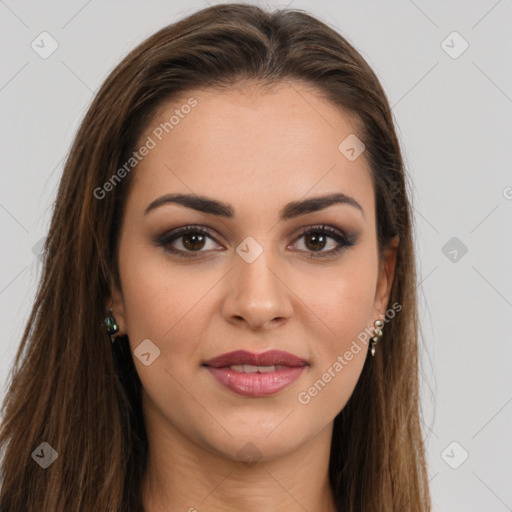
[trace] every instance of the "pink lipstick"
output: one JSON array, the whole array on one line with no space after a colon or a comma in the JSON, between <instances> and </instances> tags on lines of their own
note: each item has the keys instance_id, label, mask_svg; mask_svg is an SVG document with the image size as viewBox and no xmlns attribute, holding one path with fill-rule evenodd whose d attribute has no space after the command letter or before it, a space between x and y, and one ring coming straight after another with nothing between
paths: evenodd
<instances>
[{"instance_id":1,"label":"pink lipstick","mask_svg":"<svg viewBox=\"0 0 512 512\"><path fill-rule=\"evenodd\" d=\"M251 397L263 397L275 394L293 383L309 365L307 361L287 352L273 350L259 354L241 350L220 355L203 363L207 369L222 385L240 395Z\"/></svg>"}]
</instances>

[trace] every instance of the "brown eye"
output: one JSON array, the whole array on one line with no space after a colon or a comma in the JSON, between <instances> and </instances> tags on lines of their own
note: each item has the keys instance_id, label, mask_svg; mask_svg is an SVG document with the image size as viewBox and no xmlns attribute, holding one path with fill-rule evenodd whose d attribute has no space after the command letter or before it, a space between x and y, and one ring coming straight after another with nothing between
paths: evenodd
<instances>
[{"instance_id":1,"label":"brown eye","mask_svg":"<svg viewBox=\"0 0 512 512\"><path fill-rule=\"evenodd\" d=\"M208 231L198 227L190 226L186 226L175 231L163 234L155 240L156 244L162 247L167 251L174 254L185 257L194 256L209 252L208 249L215 249L216 241ZM212 246L208 247L209 240Z\"/></svg>"},{"instance_id":2,"label":"brown eye","mask_svg":"<svg viewBox=\"0 0 512 512\"><path fill-rule=\"evenodd\" d=\"M305 243L308 248L314 251L318 251L323 249L326 245L328 236L327 238L324 234L315 233L305 235Z\"/></svg>"},{"instance_id":3,"label":"brown eye","mask_svg":"<svg viewBox=\"0 0 512 512\"><path fill-rule=\"evenodd\" d=\"M354 234L347 234L341 231L323 225L321 226L309 228L300 235L297 240L304 238L303 244L306 249L300 249L300 252L305 252L310 254L312 258L317 257L327 257L334 256L344 249L351 247L357 243L357 236ZM324 250L327 246L328 250Z\"/></svg>"},{"instance_id":4,"label":"brown eye","mask_svg":"<svg viewBox=\"0 0 512 512\"><path fill-rule=\"evenodd\" d=\"M187 234L181 236L183 246L188 249L193 251L198 250L204 247L205 241L205 236L202 234Z\"/></svg>"},{"instance_id":5,"label":"brown eye","mask_svg":"<svg viewBox=\"0 0 512 512\"><path fill-rule=\"evenodd\" d=\"M293 245L301 245L298 241L304 239L302 243L303 248L299 248L298 252L309 254L311 258L328 257L334 256L343 250L357 244L357 234L347 234L343 231L322 225L317 227L312 227L306 230L298 237ZM156 244L164 248L167 252L184 257L198 257L213 250L218 250L215 245L220 246L208 230L200 227L186 226L177 230L166 233L155 239ZM208 243L212 244L209 248Z\"/></svg>"}]
</instances>

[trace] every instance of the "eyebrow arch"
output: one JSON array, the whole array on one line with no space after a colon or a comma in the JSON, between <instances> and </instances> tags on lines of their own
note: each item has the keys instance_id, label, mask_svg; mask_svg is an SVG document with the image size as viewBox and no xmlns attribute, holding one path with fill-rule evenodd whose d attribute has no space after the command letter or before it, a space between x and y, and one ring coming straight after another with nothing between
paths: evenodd
<instances>
[{"instance_id":1,"label":"eyebrow arch","mask_svg":"<svg viewBox=\"0 0 512 512\"><path fill-rule=\"evenodd\" d=\"M165 204L174 203L205 213L230 218L235 217L234 208L229 204L203 195L174 193L162 196L151 202L144 211L145 216L151 211ZM286 204L279 214L281 220L291 219L306 214L322 210L334 204L345 204L358 209L365 218L363 207L352 197L342 193L333 193L326 195L311 197Z\"/></svg>"}]
</instances>

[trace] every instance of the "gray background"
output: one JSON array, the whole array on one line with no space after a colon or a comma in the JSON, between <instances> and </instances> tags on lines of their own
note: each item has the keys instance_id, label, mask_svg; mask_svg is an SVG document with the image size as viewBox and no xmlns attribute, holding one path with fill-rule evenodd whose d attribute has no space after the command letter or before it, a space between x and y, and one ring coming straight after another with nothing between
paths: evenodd
<instances>
[{"instance_id":1,"label":"gray background","mask_svg":"<svg viewBox=\"0 0 512 512\"><path fill-rule=\"evenodd\" d=\"M267 2L263 5L304 8L338 30L362 53L379 77L390 99L412 183L412 199L415 210L415 232L419 267L422 332L422 397L432 493L436 512L512 511L512 406L510 321L512 310L511 240L512 200L511 144L512 140L512 2L508 0L434 2L403 0L393 2L319 1ZM29 313L40 269L37 254L40 241L46 234L63 162L78 125L99 85L127 52L156 30L215 1L55 1L49 2L0 0L0 42L2 50L0 73L1 176L0 199L1 255L0 280L0 383L3 396L10 367ZM59 45L53 54L44 60L30 46L43 30L49 32Z\"/></svg>"}]
</instances>

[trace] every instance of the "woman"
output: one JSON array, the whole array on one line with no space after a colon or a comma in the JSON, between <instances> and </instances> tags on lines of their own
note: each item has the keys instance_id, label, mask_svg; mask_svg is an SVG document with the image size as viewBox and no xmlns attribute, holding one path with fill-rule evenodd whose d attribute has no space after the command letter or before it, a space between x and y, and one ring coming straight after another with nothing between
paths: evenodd
<instances>
[{"instance_id":1,"label":"woman","mask_svg":"<svg viewBox=\"0 0 512 512\"><path fill-rule=\"evenodd\" d=\"M131 52L113 71L99 91L78 132L64 169L45 249L42 278L4 402L0 442L3 450L1 511L260 511L429 511L430 501L418 396L418 335L411 211L400 150L386 94L368 64L342 36L304 11L281 10L269 13L254 5L222 4L204 9L156 33Z\"/></svg>"}]
</instances>

